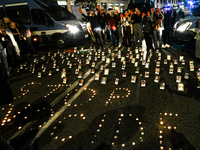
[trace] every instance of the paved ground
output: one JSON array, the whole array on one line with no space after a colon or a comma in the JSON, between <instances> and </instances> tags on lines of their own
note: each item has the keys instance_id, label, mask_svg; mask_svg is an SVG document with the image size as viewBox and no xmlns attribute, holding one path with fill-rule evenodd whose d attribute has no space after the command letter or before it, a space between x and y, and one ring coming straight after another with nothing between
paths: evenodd
<instances>
[{"instance_id":1,"label":"paved ground","mask_svg":"<svg viewBox=\"0 0 200 150\"><path fill-rule=\"evenodd\" d=\"M101 150L106 149L142 150L173 149L200 149L200 93L197 87L197 73L199 66L199 60L192 58L184 48L174 45L173 47L157 51L146 51L133 48L129 50L121 48L117 49L110 49L109 47L103 52L96 49L92 49L84 48L85 52L66 53L65 50L54 49L53 51L44 51L35 59L31 58L23 60L20 68L13 70L10 80L16 98L11 105L3 107L4 119L1 126L4 130L4 137L9 140L11 145L16 149L29 149L46 150L92 150L97 149ZM66 69L67 82L63 83L61 76L62 68ZM193 62L194 66L194 71L189 69ZM162 83L165 83L165 89L160 89ZM182 91L181 86L180 82L184 84L184 91ZM179 60L181 59L185 60L185 64ZM75 72L79 67L79 72L75 74ZM185 77L189 72L189 79ZM95 79L99 73L99 80ZM79 84L83 78L83 85ZM49 71L52 71L52 76L49 75ZM136 78L135 83L131 78ZM44 67L46 67L46 71L43 73ZM169 71L173 68L173 74ZM41 73L41 77L38 77L38 73ZM159 81L155 80L158 75ZM102 82L104 78L107 82ZM177 81L178 76L181 80ZM79 79L80 72L82 75Z\"/></svg>"}]
</instances>

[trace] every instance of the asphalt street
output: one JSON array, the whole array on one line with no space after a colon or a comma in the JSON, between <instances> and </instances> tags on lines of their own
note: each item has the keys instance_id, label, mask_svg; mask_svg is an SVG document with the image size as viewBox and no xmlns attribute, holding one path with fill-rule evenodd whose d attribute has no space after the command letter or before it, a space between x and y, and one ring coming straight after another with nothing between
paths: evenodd
<instances>
[{"instance_id":1,"label":"asphalt street","mask_svg":"<svg viewBox=\"0 0 200 150\"><path fill-rule=\"evenodd\" d=\"M198 72L200 72L199 61L189 54L184 48L174 44L169 48L158 50L152 50L146 51L144 47L142 49L134 48L127 49L122 47L112 49L108 45L104 51L90 47L85 47L69 48L64 50L53 48L45 51L41 51L37 57L32 57L28 56L23 60L18 68L13 69L10 79L11 86L15 95L15 100L9 105L2 107L4 118L1 124L4 136L15 149L58 150L148 150L170 150L186 149L191 150L200 149L200 90L197 83ZM72 53L69 49L75 50Z\"/></svg>"}]
</instances>

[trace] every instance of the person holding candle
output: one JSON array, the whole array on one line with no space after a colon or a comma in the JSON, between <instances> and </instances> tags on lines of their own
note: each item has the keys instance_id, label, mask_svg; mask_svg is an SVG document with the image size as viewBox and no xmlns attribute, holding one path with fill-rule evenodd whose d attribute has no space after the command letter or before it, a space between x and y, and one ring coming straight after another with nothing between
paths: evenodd
<instances>
[{"instance_id":1,"label":"person holding candle","mask_svg":"<svg viewBox=\"0 0 200 150\"><path fill-rule=\"evenodd\" d=\"M118 22L120 19L118 12L116 10L116 14L115 15L114 11L111 10L110 13L110 15L104 16L103 14L103 16L108 22L110 33L111 40L112 44L112 48L120 46L119 45L119 39L118 26Z\"/></svg>"}]
</instances>

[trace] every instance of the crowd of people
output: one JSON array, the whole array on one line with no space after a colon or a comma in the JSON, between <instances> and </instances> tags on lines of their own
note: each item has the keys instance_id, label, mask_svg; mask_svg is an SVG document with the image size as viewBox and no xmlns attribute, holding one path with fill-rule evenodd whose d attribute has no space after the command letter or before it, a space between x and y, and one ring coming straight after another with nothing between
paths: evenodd
<instances>
[{"instance_id":1,"label":"crowd of people","mask_svg":"<svg viewBox=\"0 0 200 150\"><path fill-rule=\"evenodd\" d=\"M35 50L32 44L31 34L30 30L25 27L21 21L16 22L12 22L8 17L3 17L5 18L0 19L0 42L2 46L1 50L3 55L1 56L4 57L6 58L4 59L8 62L6 63L4 63L4 65L7 71L8 75L10 74L11 68L17 66L19 62L18 61L20 56L24 56L25 54L36 55L37 55Z\"/></svg>"},{"instance_id":2,"label":"crowd of people","mask_svg":"<svg viewBox=\"0 0 200 150\"><path fill-rule=\"evenodd\" d=\"M147 49L160 49L170 47L170 40L173 26L175 25L176 12L172 7L170 11L168 11L164 8L162 12L159 8L147 10L146 12L141 12L138 8L125 10L123 13L118 13L118 11L114 11L109 7L107 15L102 8L101 10L99 5L93 10L86 9L86 14L84 14L82 9L79 9L79 11L82 15L85 22L87 22L90 33L94 40L93 41L96 46L100 48L104 49L104 45L106 44L108 38L106 32L108 30L113 48L119 46L119 27L121 27L123 41L122 43L124 47L131 47L133 46L138 47L142 47L142 40L145 39ZM108 28L105 27L108 26Z\"/></svg>"}]
</instances>

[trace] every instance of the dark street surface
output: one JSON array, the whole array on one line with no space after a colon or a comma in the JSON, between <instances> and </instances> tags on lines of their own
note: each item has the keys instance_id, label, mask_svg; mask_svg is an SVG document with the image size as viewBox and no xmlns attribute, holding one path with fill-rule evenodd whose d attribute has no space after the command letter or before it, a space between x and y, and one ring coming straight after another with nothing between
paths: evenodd
<instances>
[{"instance_id":1,"label":"dark street surface","mask_svg":"<svg viewBox=\"0 0 200 150\"><path fill-rule=\"evenodd\" d=\"M34 149L35 150L157 150L161 149L166 150L196 150L200 149L200 90L197 86L197 71L199 70L200 60L194 58L194 50L173 44L170 48L154 51L146 51L136 48L126 49L122 47L111 49L108 45L105 52L85 46L82 52L80 46L76 48L81 51L65 52L70 48L63 50L55 48L50 48L44 51L40 50L38 57L33 58L28 56L22 60L19 68L14 68L10 80L12 88L16 97L12 104L2 107L4 119L1 124L4 136L16 150ZM67 83L63 83L61 75L63 68L66 70ZM52 76L49 75L49 71L52 71ZM41 77L38 77L38 73L41 73ZM79 84L83 79L83 85ZM160 89L164 83L164 89ZM107 81L102 83L103 78ZM159 80L155 80L157 75ZM131 79L136 78L135 82ZM184 90L181 89L184 84ZM96 78L98 73L99 79Z\"/></svg>"}]
</instances>

